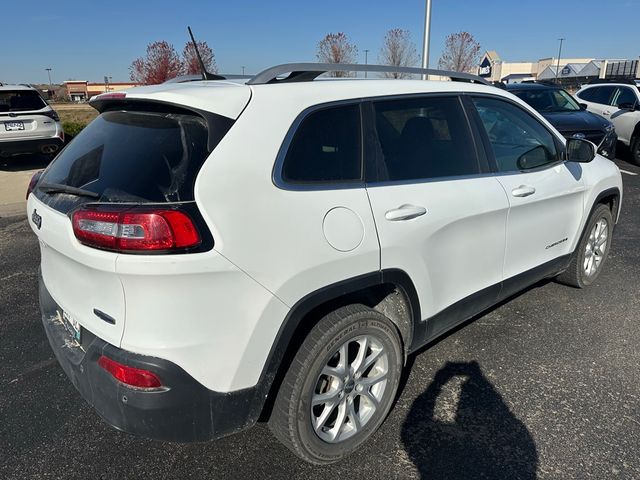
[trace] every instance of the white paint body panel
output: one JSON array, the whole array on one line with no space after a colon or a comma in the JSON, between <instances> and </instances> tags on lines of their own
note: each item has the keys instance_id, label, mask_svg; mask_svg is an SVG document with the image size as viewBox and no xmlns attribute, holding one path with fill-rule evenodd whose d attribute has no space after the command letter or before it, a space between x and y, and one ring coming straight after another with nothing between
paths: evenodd
<instances>
[{"instance_id":1,"label":"white paint body panel","mask_svg":"<svg viewBox=\"0 0 640 480\"><path fill-rule=\"evenodd\" d=\"M489 175L477 178L463 179L446 179L422 183L369 187L368 190L380 238L382 268L398 268L407 272L413 281L419 297L422 317L429 318L450 305L478 291L501 282L505 247L505 228L509 205L505 193L497 181ZM421 206L427 209L427 213L419 217L404 221L390 221L385 218L385 213L404 204Z\"/></svg>"},{"instance_id":2,"label":"white paint body panel","mask_svg":"<svg viewBox=\"0 0 640 480\"><path fill-rule=\"evenodd\" d=\"M579 227L582 217L584 201L584 183L582 177L583 165L571 163L563 163L537 171L498 175L496 178L503 187L510 205L507 229L504 275L505 280L563 255L571 253L575 238L579 235ZM512 192L521 186L532 187L536 192L526 197L515 197ZM561 242L554 246L546 248L556 242Z\"/></svg>"},{"instance_id":3,"label":"white paint body panel","mask_svg":"<svg viewBox=\"0 0 640 480\"><path fill-rule=\"evenodd\" d=\"M513 205L514 216L510 217L507 180L492 175L463 179L450 179L414 184L320 190L280 189L272 182L273 167L286 134L297 116L308 107L328 102L374 96L457 91L489 93L516 101L553 130L547 121L513 96L493 87L452 82L349 80L246 87L228 82L197 82L138 88L127 92L129 97L169 102L219 113L238 120L202 166L195 184L195 201L215 240L213 251L184 255L121 255L81 246L73 235L70 219L29 196L28 215L36 208L43 218L42 230L34 229L41 241L44 282L55 300L88 329L116 347L173 361L209 389L224 392L255 386L290 307L309 294L328 285L385 268L400 268L408 272L417 288L424 319L459 300L545 258L508 247L531 235L529 246L544 239L529 234L528 217L538 226L548 216L559 234L572 236L565 249L571 251L586 219L585 214L599 192L613 186L623 189L616 165L600 157L582 167L581 187L570 187L566 175L529 174L543 193L557 201ZM425 206L427 214L409 221L389 222L383 218L386 211L406 203ZM91 311L97 307L117 319L115 327L101 321ZM525 228L527 232L506 232L510 221L513 228ZM340 219L348 219L344 231L340 231ZM527 262L520 262L519 254L527 256ZM563 215L553 217L559 207Z\"/></svg>"},{"instance_id":4,"label":"white paint body panel","mask_svg":"<svg viewBox=\"0 0 640 480\"><path fill-rule=\"evenodd\" d=\"M640 122L640 111L635 111L621 110L614 105L602 104L589 101L579 97L580 93L585 91L590 88L600 87L602 86L628 88L636 95L637 102L640 104L640 91L637 86L633 86L625 84L605 83L607 84L598 84L585 86L576 93L578 97L578 101L587 105L587 110L600 115L611 121L615 127L616 133L620 141L629 147L635 128Z\"/></svg>"}]
</instances>

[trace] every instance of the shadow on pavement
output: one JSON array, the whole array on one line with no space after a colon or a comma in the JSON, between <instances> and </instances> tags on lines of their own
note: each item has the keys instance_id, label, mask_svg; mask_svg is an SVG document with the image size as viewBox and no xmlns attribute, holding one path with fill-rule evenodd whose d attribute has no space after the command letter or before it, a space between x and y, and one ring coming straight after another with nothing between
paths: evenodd
<instances>
[{"instance_id":1,"label":"shadow on pavement","mask_svg":"<svg viewBox=\"0 0 640 480\"><path fill-rule=\"evenodd\" d=\"M449 362L436 374L432 383L414 402L402 427L402 441L409 457L419 470L422 480L445 479L449 480L478 478L489 479L535 479L538 457L534 440L524 424L514 416L499 394L484 375L476 362L460 363Z\"/></svg>"},{"instance_id":2,"label":"shadow on pavement","mask_svg":"<svg viewBox=\"0 0 640 480\"><path fill-rule=\"evenodd\" d=\"M44 169L50 163L52 159L50 156L37 154L31 155L18 155L6 158L0 156L0 171L14 172L38 169Z\"/></svg>"}]
</instances>

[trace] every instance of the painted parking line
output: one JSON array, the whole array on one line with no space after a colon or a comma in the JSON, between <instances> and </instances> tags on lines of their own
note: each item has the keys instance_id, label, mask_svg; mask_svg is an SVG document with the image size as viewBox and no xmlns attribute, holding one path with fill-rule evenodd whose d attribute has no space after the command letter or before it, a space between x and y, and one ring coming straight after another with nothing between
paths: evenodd
<instances>
[{"instance_id":1,"label":"painted parking line","mask_svg":"<svg viewBox=\"0 0 640 480\"><path fill-rule=\"evenodd\" d=\"M639 174L637 173L631 172L626 170L620 169L620 172L624 173L629 175L636 176Z\"/></svg>"}]
</instances>

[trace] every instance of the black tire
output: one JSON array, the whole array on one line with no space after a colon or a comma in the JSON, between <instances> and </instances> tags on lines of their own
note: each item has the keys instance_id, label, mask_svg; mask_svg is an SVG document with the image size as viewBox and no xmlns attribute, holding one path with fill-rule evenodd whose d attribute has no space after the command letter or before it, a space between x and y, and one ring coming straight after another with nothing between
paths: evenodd
<instances>
[{"instance_id":1,"label":"black tire","mask_svg":"<svg viewBox=\"0 0 640 480\"><path fill-rule=\"evenodd\" d=\"M275 436L294 453L305 461L318 465L337 462L353 452L375 432L385 419L393 403L401 376L403 359L401 339L394 324L381 313L361 305L350 305L338 309L322 318L304 340L291 365L279 390L269 422L269 426ZM344 383L336 376L321 377L322 369L341 356L338 352L346 342L348 346L347 360L353 356L352 347L363 348L356 340L365 337L379 346L386 355L385 359L375 361L373 368L379 369L379 361L386 363L386 384L375 383L381 387L366 387L352 382L366 381L364 373L359 379L354 376ZM353 436L332 443L320 437L330 435L331 431L320 427L317 434L312 423L312 417L319 407L321 413L328 407L325 403L312 408L312 396L321 393L316 391L323 381L328 392L327 380L343 385L330 390L342 392L326 422L330 425L331 415L336 414L333 425L351 426L352 430L341 434ZM359 420L362 412L368 409L369 418L361 424L352 421L348 412L338 424L340 407L347 411L352 405ZM367 399L362 399L363 394L355 391L364 388L368 392L365 396L369 397L371 391L375 388L380 396L377 408L371 409ZM373 358L374 349L364 348L365 358Z\"/></svg>"},{"instance_id":2,"label":"black tire","mask_svg":"<svg viewBox=\"0 0 640 480\"><path fill-rule=\"evenodd\" d=\"M636 165L640 166L640 135L635 135L632 139L630 143L630 158L632 162Z\"/></svg>"},{"instance_id":3,"label":"black tire","mask_svg":"<svg viewBox=\"0 0 640 480\"><path fill-rule=\"evenodd\" d=\"M571 262L567 270L558 276L557 280L561 283L579 288L583 288L590 285L596 280L603 268L607 258L611 244L614 222L612 214L608 206L601 204L596 207L588 221L580 241L573 254ZM607 234L606 245L602 251L601 260L596 269L589 275L585 269L585 263L587 252L587 245L590 241L590 238L596 224L601 220L606 221Z\"/></svg>"}]
</instances>

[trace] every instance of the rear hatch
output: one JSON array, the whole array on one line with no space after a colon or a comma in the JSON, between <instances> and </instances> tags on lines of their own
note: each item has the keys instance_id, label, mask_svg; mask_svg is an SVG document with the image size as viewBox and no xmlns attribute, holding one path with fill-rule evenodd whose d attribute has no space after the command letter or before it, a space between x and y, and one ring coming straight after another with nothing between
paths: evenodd
<instances>
[{"instance_id":1,"label":"rear hatch","mask_svg":"<svg viewBox=\"0 0 640 480\"><path fill-rule=\"evenodd\" d=\"M26 90L0 90L0 141L26 138L51 137L56 135L56 122L57 115L35 90L24 89Z\"/></svg>"},{"instance_id":2,"label":"rear hatch","mask_svg":"<svg viewBox=\"0 0 640 480\"><path fill-rule=\"evenodd\" d=\"M141 262L152 262L155 254L170 254L181 255L213 248L212 240L194 201L194 184L200 168L211 152L233 124L234 118L163 102L160 94L155 102L130 95L126 99L100 100L97 104L102 113L78 135L58 156L43 173L28 200L28 214L32 228L40 240L42 279L51 296L72 321L110 343L119 347L125 327L125 292L116 271L116 261L119 256L142 254ZM194 222L202 240L196 247L174 251L125 251L112 246L96 246L77 235L71 220L78 218L77 212L112 210L128 212L160 209L185 212ZM105 234L107 222L93 221L90 233ZM239 97L236 118L249 100L248 88Z\"/></svg>"}]
</instances>

